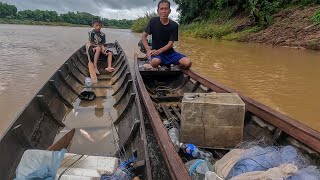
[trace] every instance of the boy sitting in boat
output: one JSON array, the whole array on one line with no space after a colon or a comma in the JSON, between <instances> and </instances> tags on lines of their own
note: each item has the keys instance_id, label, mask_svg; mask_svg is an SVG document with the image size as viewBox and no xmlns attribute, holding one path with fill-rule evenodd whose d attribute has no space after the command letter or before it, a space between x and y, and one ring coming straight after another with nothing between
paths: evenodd
<instances>
[{"instance_id":1,"label":"boy sitting in boat","mask_svg":"<svg viewBox=\"0 0 320 180\"><path fill-rule=\"evenodd\" d=\"M107 56L107 67L104 69L109 72L115 71L113 70L115 69L111 66L112 60L112 52L107 50L104 45L106 42L106 37L104 33L102 32L101 31L102 25L102 21L99 19L97 18L92 20L92 27L95 29L92 29L89 33L89 38L90 46L89 51L93 52L94 56L94 62L93 62L95 69L96 74L100 74L99 70L98 72L97 64L99 57L101 53Z\"/></svg>"},{"instance_id":2,"label":"boy sitting in boat","mask_svg":"<svg viewBox=\"0 0 320 180\"><path fill-rule=\"evenodd\" d=\"M174 41L178 41L178 24L168 18L171 11L170 6L170 2L167 0L160 0L158 4L158 8L157 10L159 17L154 17L150 20L141 37L142 42L147 52L147 57L151 59L151 66L156 69L159 65L163 65L167 66L172 64L177 65L185 69L189 69L193 63L189 60L186 56L175 51L173 48ZM149 46L147 40L147 35L152 35L152 51Z\"/></svg>"}]
</instances>

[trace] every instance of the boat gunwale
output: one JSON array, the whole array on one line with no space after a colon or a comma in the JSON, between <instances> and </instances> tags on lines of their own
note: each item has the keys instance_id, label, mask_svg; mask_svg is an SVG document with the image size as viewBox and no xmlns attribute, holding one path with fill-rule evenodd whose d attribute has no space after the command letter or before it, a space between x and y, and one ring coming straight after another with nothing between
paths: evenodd
<instances>
[{"instance_id":1,"label":"boat gunwale","mask_svg":"<svg viewBox=\"0 0 320 180\"><path fill-rule=\"evenodd\" d=\"M147 114L150 120L154 134L155 134L159 146L170 174L173 179L184 180L191 180L187 170L184 165L180 157L176 151L166 130L162 123L162 121L159 115L157 110L155 108L144 83L138 67L138 56L136 52L134 55L134 68L136 76L136 80L138 85L138 88L142 97L143 103L146 108Z\"/></svg>"},{"instance_id":2,"label":"boat gunwale","mask_svg":"<svg viewBox=\"0 0 320 180\"><path fill-rule=\"evenodd\" d=\"M140 127L139 125L140 138L143 142L144 157L145 163L145 173L146 179L152 179L151 166L150 162L150 158L147 146L147 138L145 130L145 123L143 117L141 104L139 96L139 93L135 83L134 83L136 75L135 71L132 71L129 64L129 61L124 51L118 41L114 41L116 42L114 43L118 50L122 52L118 55L120 59L120 55L124 56L123 60L128 62L127 65L126 71L130 73L131 75L131 80L133 81L132 86L132 87L135 92L135 102L137 106L138 111L138 115L140 118ZM124 75L123 79L127 78L127 75ZM129 82L130 78L130 76L128 79ZM142 135L142 139L141 137Z\"/></svg>"}]
</instances>

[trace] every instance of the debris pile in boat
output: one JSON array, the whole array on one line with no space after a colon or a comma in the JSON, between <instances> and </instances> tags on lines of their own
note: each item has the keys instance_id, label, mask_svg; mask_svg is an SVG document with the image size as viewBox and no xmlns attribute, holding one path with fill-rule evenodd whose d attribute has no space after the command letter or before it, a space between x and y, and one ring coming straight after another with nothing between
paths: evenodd
<instances>
[{"instance_id":1,"label":"debris pile in boat","mask_svg":"<svg viewBox=\"0 0 320 180\"><path fill-rule=\"evenodd\" d=\"M199 148L192 144L186 144L180 143L180 146L186 155L195 158L185 163L185 164L190 176L195 180L207 178L205 180L223 180L227 179L236 180L259 179L277 179L300 180L315 180L320 179L320 170L315 166L311 166L308 160L304 157L292 146L276 147L278 146L269 146L265 147L259 146L255 146L245 149L234 149L230 151L212 165L214 161L210 152L203 149ZM209 155L203 155L207 153Z\"/></svg>"},{"instance_id":2,"label":"debris pile in boat","mask_svg":"<svg viewBox=\"0 0 320 180\"><path fill-rule=\"evenodd\" d=\"M308 161L303 156L298 153L297 149L292 146L277 147L275 146L261 147L263 146L256 146L246 149L233 149L214 164L214 171L217 175L219 177L223 179L239 180L252 179L276 179L301 180L307 179L312 180L320 179L320 171L314 166L310 166Z\"/></svg>"},{"instance_id":3,"label":"debris pile in boat","mask_svg":"<svg viewBox=\"0 0 320 180\"><path fill-rule=\"evenodd\" d=\"M196 152L191 150L183 151L188 155L196 158L185 163L185 165L191 177L196 180L206 178L206 180L223 180L227 179L236 180L259 179L277 179L300 180L315 180L320 179L320 170L315 166L311 166L306 158L299 154L296 148L289 146L280 147L272 146L265 147L259 146L255 146L247 149L234 149L230 151L219 160L212 165L213 160L209 160L205 158L199 159L201 158L199 154L195 156Z\"/></svg>"}]
</instances>

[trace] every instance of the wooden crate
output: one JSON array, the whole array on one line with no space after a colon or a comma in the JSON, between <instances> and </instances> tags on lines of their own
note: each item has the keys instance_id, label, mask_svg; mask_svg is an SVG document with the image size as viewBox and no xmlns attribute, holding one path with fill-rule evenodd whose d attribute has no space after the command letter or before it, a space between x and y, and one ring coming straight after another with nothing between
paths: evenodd
<instances>
[{"instance_id":1,"label":"wooden crate","mask_svg":"<svg viewBox=\"0 0 320 180\"><path fill-rule=\"evenodd\" d=\"M181 118L181 127L180 138L182 143L191 143L201 147L213 148L216 149L233 148L243 140L243 132L245 109L245 104L236 93L185 93L182 101Z\"/></svg>"}]
</instances>

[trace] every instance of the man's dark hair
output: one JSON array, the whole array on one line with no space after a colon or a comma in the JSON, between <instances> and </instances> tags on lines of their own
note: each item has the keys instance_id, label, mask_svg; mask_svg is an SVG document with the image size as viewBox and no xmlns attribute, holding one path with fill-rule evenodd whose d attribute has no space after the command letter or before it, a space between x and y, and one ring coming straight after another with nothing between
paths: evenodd
<instances>
[{"instance_id":1,"label":"man's dark hair","mask_svg":"<svg viewBox=\"0 0 320 180\"><path fill-rule=\"evenodd\" d=\"M166 0L160 0L158 4L158 11L160 7L160 4L165 3L167 3L169 6L169 10L171 5L170 1Z\"/></svg>"},{"instance_id":2,"label":"man's dark hair","mask_svg":"<svg viewBox=\"0 0 320 180\"><path fill-rule=\"evenodd\" d=\"M92 21L92 25L96 23L102 24L102 21L98 18L94 18Z\"/></svg>"}]
</instances>

